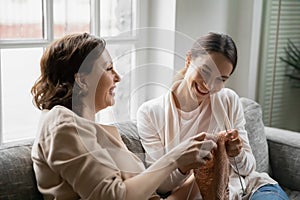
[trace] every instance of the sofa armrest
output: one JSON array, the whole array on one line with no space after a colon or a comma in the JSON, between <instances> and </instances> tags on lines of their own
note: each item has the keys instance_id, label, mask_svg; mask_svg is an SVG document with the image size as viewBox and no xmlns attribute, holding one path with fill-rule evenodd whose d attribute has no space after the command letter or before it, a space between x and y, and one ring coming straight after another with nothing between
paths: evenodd
<instances>
[{"instance_id":1,"label":"sofa armrest","mask_svg":"<svg viewBox=\"0 0 300 200\"><path fill-rule=\"evenodd\" d=\"M269 127L265 127L265 131L268 143L270 163L272 171L272 175L275 180L279 182L279 184L283 186L291 189L300 191L300 133L295 132L276 128Z\"/></svg>"}]
</instances>

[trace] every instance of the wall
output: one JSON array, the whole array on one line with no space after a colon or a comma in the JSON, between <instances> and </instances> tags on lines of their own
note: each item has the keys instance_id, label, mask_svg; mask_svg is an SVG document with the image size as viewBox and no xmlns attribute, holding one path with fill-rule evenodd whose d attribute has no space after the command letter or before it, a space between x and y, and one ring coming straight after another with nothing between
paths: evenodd
<instances>
[{"instance_id":1,"label":"wall","mask_svg":"<svg viewBox=\"0 0 300 200\"><path fill-rule=\"evenodd\" d=\"M132 78L133 82L131 92L131 117L134 118L138 108L143 102L156 97L168 91L168 88L172 81L173 75L175 41L174 31L175 27L176 1L172 0L153 0L149 1L139 1L140 7L139 29L137 30L138 38L136 45L136 66L132 73Z\"/></svg>"}]
</instances>

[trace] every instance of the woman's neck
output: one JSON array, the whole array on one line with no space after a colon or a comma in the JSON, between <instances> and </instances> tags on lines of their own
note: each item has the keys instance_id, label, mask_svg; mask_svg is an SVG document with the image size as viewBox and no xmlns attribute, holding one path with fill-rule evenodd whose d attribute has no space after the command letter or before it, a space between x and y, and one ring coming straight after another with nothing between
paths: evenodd
<instances>
[{"instance_id":1,"label":"woman's neck","mask_svg":"<svg viewBox=\"0 0 300 200\"><path fill-rule=\"evenodd\" d=\"M193 98L191 93L190 92L186 83L186 81L182 80L178 85L177 87L173 89L172 93L175 103L176 107L181 110L187 112L189 112L196 109L200 104L201 102L198 101Z\"/></svg>"},{"instance_id":2,"label":"woman's neck","mask_svg":"<svg viewBox=\"0 0 300 200\"><path fill-rule=\"evenodd\" d=\"M91 110L83 109L82 112L82 117L89 120L94 121L95 121L95 113L90 111Z\"/></svg>"},{"instance_id":3,"label":"woman's neck","mask_svg":"<svg viewBox=\"0 0 300 200\"><path fill-rule=\"evenodd\" d=\"M77 113L77 114L86 119L93 121L95 121L95 109L90 107L90 106L84 103L86 101L83 101L81 105L80 106L79 108L78 106Z\"/></svg>"}]
</instances>

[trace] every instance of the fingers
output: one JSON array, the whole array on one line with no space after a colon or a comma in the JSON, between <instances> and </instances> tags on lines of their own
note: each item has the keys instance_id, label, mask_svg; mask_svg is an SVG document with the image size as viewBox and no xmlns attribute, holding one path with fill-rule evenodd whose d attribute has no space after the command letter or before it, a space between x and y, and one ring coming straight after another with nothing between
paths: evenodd
<instances>
[{"instance_id":1,"label":"fingers","mask_svg":"<svg viewBox=\"0 0 300 200\"><path fill-rule=\"evenodd\" d=\"M242 140L238 137L232 140L228 140L225 144L226 144L226 149L227 153L230 157L234 157L238 155L241 151L243 146L243 144Z\"/></svg>"},{"instance_id":2,"label":"fingers","mask_svg":"<svg viewBox=\"0 0 300 200\"><path fill-rule=\"evenodd\" d=\"M201 133L200 133L193 137L193 139L197 140L198 141L203 141L205 139L206 135L206 134L207 133L203 132Z\"/></svg>"},{"instance_id":3,"label":"fingers","mask_svg":"<svg viewBox=\"0 0 300 200\"><path fill-rule=\"evenodd\" d=\"M235 150L227 151L227 155L230 157L235 157L240 154L241 150L239 149L233 149Z\"/></svg>"},{"instance_id":4,"label":"fingers","mask_svg":"<svg viewBox=\"0 0 300 200\"><path fill-rule=\"evenodd\" d=\"M201 164L205 164L206 161L211 159L213 158L212 151L212 150L217 148L217 144L214 141L210 140L206 140L202 141L197 141L197 142L196 146L194 143L193 148L193 149L190 150L196 153L196 158L197 162L200 162Z\"/></svg>"},{"instance_id":5,"label":"fingers","mask_svg":"<svg viewBox=\"0 0 300 200\"><path fill-rule=\"evenodd\" d=\"M228 141L226 145L227 152L228 151L232 151L237 149L240 150L241 149L243 145L242 142L236 143L235 144L229 143L232 141Z\"/></svg>"},{"instance_id":6,"label":"fingers","mask_svg":"<svg viewBox=\"0 0 300 200\"><path fill-rule=\"evenodd\" d=\"M194 158L193 164L189 167L191 167L190 169L194 168L198 168L203 165L206 165L207 161L211 160L212 158L213 160L213 154L209 151L200 151Z\"/></svg>"},{"instance_id":7,"label":"fingers","mask_svg":"<svg viewBox=\"0 0 300 200\"><path fill-rule=\"evenodd\" d=\"M239 134L237 130L235 129L231 130L228 130L226 135L226 139L229 140L233 140L238 137Z\"/></svg>"},{"instance_id":8,"label":"fingers","mask_svg":"<svg viewBox=\"0 0 300 200\"><path fill-rule=\"evenodd\" d=\"M201 133L197 135L197 139L200 139L197 141L199 141L197 145L199 149L199 154L201 162L204 162L203 165L207 159L208 160L212 159L213 156L211 152L212 152L213 149L217 149L217 145L215 141L213 139L215 138L209 139L209 137L207 137L211 134L203 133Z\"/></svg>"},{"instance_id":9,"label":"fingers","mask_svg":"<svg viewBox=\"0 0 300 200\"><path fill-rule=\"evenodd\" d=\"M199 152L199 157L198 161L202 162L201 163L201 164L205 164L206 162L207 161L212 159L213 157L212 150L217 148L217 144L214 141L210 140L204 140L206 141L202 141L201 144L200 148L198 152Z\"/></svg>"},{"instance_id":10,"label":"fingers","mask_svg":"<svg viewBox=\"0 0 300 200\"><path fill-rule=\"evenodd\" d=\"M206 133L205 141L206 140L211 140L216 142L218 137L216 136L218 135Z\"/></svg>"},{"instance_id":11,"label":"fingers","mask_svg":"<svg viewBox=\"0 0 300 200\"><path fill-rule=\"evenodd\" d=\"M211 160L213 157L212 153L210 152L212 151L201 151L200 154L200 159L206 161L207 160Z\"/></svg>"},{"instance_id":12,"label":"fingers","mask_svg":"<svg viewBox=\"0 0 300 200\"><path fill-rule=\"evenodd\" d=\"M217 149L217 144L212 140L205 140L201 142L201 145L200 150L207 151L211 151L213 149Z\"/></svg>"},{"instance_id":13,"label":"fingers","mask_svg":"<svg viewBox=\"0 0 300 200\"><path fill-rule=\"evenodd\" d=\"M237 146L242 145L242 142L240 138L238 137L232 140L228 140L227 143L229 146Z\"/></svg>"}]
</instances>

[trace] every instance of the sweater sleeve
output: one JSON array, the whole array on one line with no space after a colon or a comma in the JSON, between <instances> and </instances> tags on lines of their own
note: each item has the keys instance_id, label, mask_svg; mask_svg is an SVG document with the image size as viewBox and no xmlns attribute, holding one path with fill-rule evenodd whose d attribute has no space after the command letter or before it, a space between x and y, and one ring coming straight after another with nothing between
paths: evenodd
<instances>
[{"instance_id":1,"label":"sweater sleeve","mask_svg":"<svg viewBox=\"0 0 300 200\"><path fill-rule=\"evenodd\" d=\"M138 132L140 136L142 144L144 148L146 153L145 157L146 159L146 163L147 167L154 163L157 160L163 156L166 152L164 146L164 142L159 133L162 131L163 127L155 123L157 120L154 120L155 117L159 118L158 113L154 114L150 111L149 107L146 103L141 106L138 111L137 116L137 122ZM161 194L165 194L171 191L176 189L178 187L188 178L189 174L184 175L176 168L164 181L158 188L157 192ZM151 109L155 108L151 106ZM160 123L163 124L165 123Z\"/></svg>"},{"instance_id":2,"label":"sweater sleeve","mask_svg":"<svg viewBox=\"0 0 300 200\"><path fill-rule=\"evenodd\" d=\"M126 192L126 188L119 171L107 151L100 146L97 142L97 140L93 134L86 130L77 126L72 122L67 122L59 125L50 130L54 134L49 134L44 141L40 141L39 145L42 150L44 157L52 171L60 175L63 180L67 182L78 195L83 199L125 199Z\"/></svg>"},{"instance_id":3,"label":"sweater sleeve","mask_svg":"<svg viewBox=\"0 0 300 200\"><path fill-rule=\"evenodd\" d=\"M232 110L228 112L231 119L232 127L238 130L240 138L242 139L243 143L243 147L241 153L234 158L233 157L229 157L229 161L234 170L236 171L236 166L234 165L237 165L239 172L242 176L246 176L256 169L256 164L255 159L250 146L247 132L245 129L245 121L243 109L240 101L238 95L234 93L233 97L232 95L231 106Z\"/></svg>"}]
</instances>

